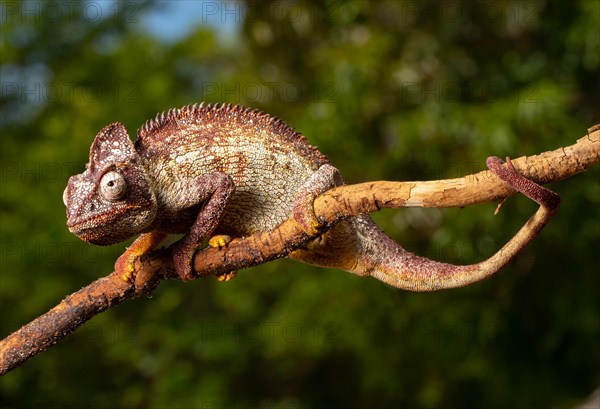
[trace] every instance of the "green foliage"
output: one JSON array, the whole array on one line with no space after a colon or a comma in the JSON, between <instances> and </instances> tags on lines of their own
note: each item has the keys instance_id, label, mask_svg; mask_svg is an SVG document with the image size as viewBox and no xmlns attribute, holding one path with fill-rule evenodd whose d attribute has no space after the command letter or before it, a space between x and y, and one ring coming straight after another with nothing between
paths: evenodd
<instances>
[{"instance_id":1,"label":"green foliage","mask_svg":"<svg viewBox=\"0 0 600 409\"><path fill-rule=\"evenodd\" d=\"M53 2L58 14L46 3L1 2L1 163L0 298L2 337L58 303L63 297L109 271L125 245L102 248L85 244L67 232L61 196L69 175L82 171L93 136L108 122L123 121L132 135L142 122L163 110L202 100L242 103L279 116L302 132L340 168L348 181L439 179L481 171L488 155L519 157L570 145L600 118L599 2L432 2L355 0L343 2L206 3L218 13L217 25L199 25L182 39L164 42L143 28L150 11L170 6L163 2L121 3L122 8L104 8L103 18L90 18L91 9ZM189 283L163 282L151 299L134 300L99 315L62 342L0 379L0 397L3 407L452 407L573 407L600 385L598 239L600 235L599 166L588 172L552 186L564 199L558 216L524 254L495 277L470 287L428 294L406 293L374 280L282 260L241 272L234 281L224 284L208 279ZM464 264L486 258L507 240L535 210L534 204L519 196L506 202L497 218L492 216L494 204L447 210L406 209L373 215L376 220L409 250L438 259ZM222 28L238 24L240 29L224 37Z\"/></svg>"}]
</instances>

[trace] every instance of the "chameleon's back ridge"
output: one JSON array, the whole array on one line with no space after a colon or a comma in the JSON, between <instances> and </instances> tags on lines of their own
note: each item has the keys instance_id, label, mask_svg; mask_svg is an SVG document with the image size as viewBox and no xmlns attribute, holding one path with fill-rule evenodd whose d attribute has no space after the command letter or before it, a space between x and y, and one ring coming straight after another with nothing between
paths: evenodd
<instances>
[{"instance_id":1,"label":"chameleon's back ridge","mask_svg":"<svg viewBox=\"0 0 600 409\"><path fill-rule=\"evenodd\" d=\"M213 139L216 132L240 134L240 136L247 138L255 137L280 143L290 144L293 151L308 159L320 165L328 162L327 158L316 148L312 146L304 136L279 118L245 106L228 104L206 104L202 102L198 104L192 104L159 113L152 119L146 121L137 132L136 147L142 145L155 145L168 140L173 136L192 129L198 134L199 133Z\"/></svg>"}]
</instances>

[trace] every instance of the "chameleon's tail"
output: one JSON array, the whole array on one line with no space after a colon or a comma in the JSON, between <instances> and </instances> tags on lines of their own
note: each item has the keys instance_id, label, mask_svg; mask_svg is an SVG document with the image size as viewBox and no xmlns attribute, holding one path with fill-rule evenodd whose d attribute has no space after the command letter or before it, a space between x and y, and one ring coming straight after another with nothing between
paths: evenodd
<instances>
[{"instance_id":1,"label":"chameleon's tail","mask_svg":"<svg viewBox=\"0 0 600 409\"><path fill-rule=\"evenodd\" d=\"M461 266L434 261L408 252L390 238L367 216L360 216L343 221L337 224L328 232L309 244L306 249L294 252L290 256L295 259L313 264L338 268L365 276L372 276L395 287L415 291L433 291L438 289L460 287L483 279L495 273L506 265L531 242L557 211L560 203L560 197L553 192L538 185L503 167L495 159L488 165L502 178L511 178L512 186L540 204L539 209L509 242L488 259L476 264Z\"/></svg>"},{"instance_id":2,"label":"chameleon's tail","mask_svg":"<svg viewBox=\"0 0 600 409\"><path fill-rule=\"evenodd\" d=\"M552 216L556 209L552 211L542 206L519 232L504 246L496 253L489 258L479 263L468 265L456 265L432 260L414 254L404 249L383 232L370 220L358 220L362 232L360 241L361 247L358 253L363 255L356 260L356 264L351 271L360 275L369 275L396 287L413 291L434 291L440 289L460 287L485 279L503 268L524 248L530 243Z\"/></svg>"},{"instance_id":3,"label":"chameleon's tail","mask_svg":"<svg viewBox=\"0 0 600 409\"><path fill-rule=\"evenodd\" d=\"M497 272L511 261L535 236L549 220L557 209L558 202L556 208L552 209L541 206L521 230L503 247L495 254L486 260L476 264L460 266L431 260L414 254L404 249L383 232L368 216L361 216L339 223L329 232L309 245L307 249L294 252L290 256L297 260L321 266L339 268L363 276L371 276L398 288L414 291L434 291L440 289L460 287L479 281Z\"/></svg>"}]
</instances>

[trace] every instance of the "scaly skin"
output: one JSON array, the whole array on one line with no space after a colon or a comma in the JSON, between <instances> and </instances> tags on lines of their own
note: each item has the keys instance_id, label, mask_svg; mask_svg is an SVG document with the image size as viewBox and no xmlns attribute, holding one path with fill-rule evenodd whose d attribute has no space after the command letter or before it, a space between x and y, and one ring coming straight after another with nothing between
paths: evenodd
<instances>
[{"instance_id":1,"label":"scaly skin","mask_svg":"<svg viewBox=\"0 0 600 409\"><path fill-rule=\"evenodd\" d=\"M134 259L157 247L167 234L185 233L184 237L174 245L174 263L179 276L185 280L193 278L192 261L194 253L207 237L212 247L224 247L232 238L272 229L291 215L308 234L317 234L320 227L312 209L315 196L344 183L336 168L302 136L278 119L240 106L200 104L170 110L145 123L138 132L136 142L132 143L123 125L115 122L101 130L93 142L86 171L71 178L64 193L69 229L80 238L95 244L108 245L142 234L118 260L115 267L127 281L132 279ZM482 279L498 270L523 249L550 219L559 204L553 193L520 176L511 165L503 167L497 158L488 160L488 168L514 188L541 203L541 209L515 238L490 259L472 266L455 266L418 257L406 251L382 232L367 216L354 217L338 223L307 246L290 254L290 258L318 265L343 269L359 275L370 275L397 287L418 291L426 291L464 285ZM235 271L218 277L224 281L234 277Z\"/></svg>"}]
</instances>

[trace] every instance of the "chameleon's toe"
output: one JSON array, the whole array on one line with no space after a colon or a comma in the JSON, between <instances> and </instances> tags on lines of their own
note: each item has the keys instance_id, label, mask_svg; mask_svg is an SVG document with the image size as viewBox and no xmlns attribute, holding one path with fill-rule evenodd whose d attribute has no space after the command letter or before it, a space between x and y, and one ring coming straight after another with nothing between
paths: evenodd
<instances>
[{"instance_id":1,"label":"chameleon's toe","mask_svg":"<svg viewBox=\"0 0 600 409\"><path fill-rule=\"evenodd\" d=\"M134 280L136 271L135 266L136 260L148 252L156 248L166 236L166 233L152 232L143 234L136 239L131 245L117 260L115 264L115 270L121 277L124 281L132 283Z\"/></svg>"},{"instance_id":2,"label":"chameleon's toe","mask_svg":"<svg viewBox=\"0 0 600 409\"><path fill-rule=\"evenodd\" d=\"M195 253L196 247L187 245L184 243L180 243L181 241L174 244L173 253L173 260L176 271L178 275L183 281L187 281L191 280L195 278L193 271L193 257Z\"/></svg>"},{"instance_id":3,"label":"chameleon's toe","mask_svg":"<svg viewBox=\"0 0 600 409\"><path fill-rule=\"evenodd\" d=\"M294 219L308 235L314 235L318 234L322 225L318 220L314 212L314 207L313 209L312 203L306 205L296 206L293 209L293 215Z\"/></svg>"},{"instance_id":4,"label":"chameleon's toe","mask_svg":"<svg viewBox=\"0 0 600 409\"><path fill-rule=\"evenodd\" d=\"M317 197L332 188L343 184L343 180L338 170L329 164L323 164L317 171L313 172L300 188L297 192L293 202L292 213L293 218L301 227L305 233L311 236L317 236L323 229L323 224L317 219L314 208L314 202Z\"/></svg>"},{"instance_id":5,"label":"chameleon's toe","mask_svg":"<svg viewBox=\"0 0 600 409\"><path fill-rule=\"evenodd\" d=\"M216 275L217 280L221 282L226 282L231 280L237 276L237 271L231 271L229 272L221 273Z\"/></svg>"},{"instance_id":6,"label":"chameleon's toe","mask_svg":"<svg viewBox=\"0 0 600 409\"><path fill-rule=\"evenodd\" d=\"M126 252L120 256L115 263L114 267L116 272L120 275L123 280L127 282L133 282L135 273L135 269L134 264L136 260L139 256L138 254Z\"/></svg>"},{"instance_id":7,"label":"chameleon's toe","mask_svg":"<svg viewBox=\"0 0 600 409\"><path fill-rule=\"evenodd\" d=\"M208 240L208 244L210 247L217 248L221 248L226 246L232 241L232 237L228 235L214 235Z\"/></svg>"}]
</instances>

